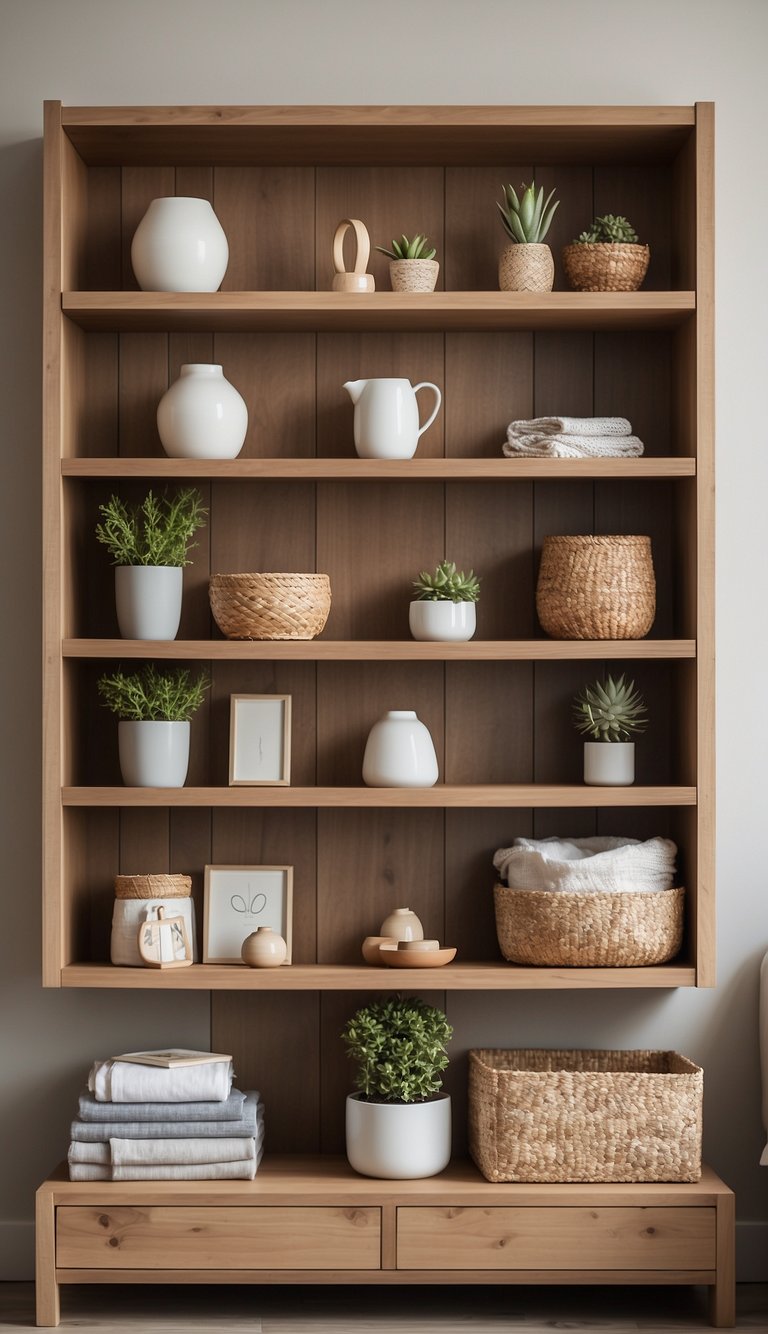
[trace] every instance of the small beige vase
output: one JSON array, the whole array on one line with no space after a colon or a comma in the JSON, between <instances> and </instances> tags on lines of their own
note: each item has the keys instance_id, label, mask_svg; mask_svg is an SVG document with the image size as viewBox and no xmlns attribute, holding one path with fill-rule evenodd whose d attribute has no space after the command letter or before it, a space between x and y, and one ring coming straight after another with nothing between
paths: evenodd
<instances>
[{"instance_id":1,"label":"small beige vase","mask_svg":"<svg viewBox=\"0 0 768 1334\"><path fill-rule=\"evenodd\" d=\"M409 259L407 260L391 260L389 264L389 271L392 290L400 292L432 292L435 288L439 272L439 263L432 259Z\"/></svg>"},{"instance_id":2,"label":"small beige vase","mask_svg":"<svg viewBox=\"0 0 768 1334\"><path fill-rule=\"evenodd\" d=\"M552 290L554 279L554 262L549 245L538 243L510 243L502 253L499 263L499 286L502 291L522 291L545 292Z\"/></svg>"},{"instance_id":3,"label":"small beige vase","mask_svg":"<svg viewBox=\"0 0 768 1334\"><path fill-rule=\"evenodd\" d=\"M243 961L250 967L259 968L277 967L284 963L287 956L287 945L282 936L268 927L260 927L243 941L241 953Z\"/></svg>"}]
</instances>

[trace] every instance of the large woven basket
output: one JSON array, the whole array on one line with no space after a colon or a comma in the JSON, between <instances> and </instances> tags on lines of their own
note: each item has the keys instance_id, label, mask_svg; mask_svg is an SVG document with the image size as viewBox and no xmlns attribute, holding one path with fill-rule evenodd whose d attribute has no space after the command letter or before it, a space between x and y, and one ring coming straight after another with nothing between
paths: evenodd
<instances>
[{"instance_id":1,"label":"large woven basket","mask_svg":"<svg viewBox=\"0 0 768 1334\"><path fill-rule=\"evenodd\" d=\"M649 265L650 251L647 245L627 243L573 243L563 248L562 257L565 274L572 288L584 291L635 291L641 286Z\"/></svg>"},{"instance_id":2,"label":"large woven basket","mask_svg":"<svg viewBox=\"0 0 768 1334\"><path fill-rule=\"evenodd\" d=\"M621 1051L476 1050L469 1053L469 1140L471 1156L488 1181L556 1182L689 1182L701 1179L701 1155L703 1070L676 1052Z\"/></svg>"},{"instance_id":3,"label":"large woven basket","mask_svg":"<svg viewBox=\"0 0 768 1334\"><path fill-rule=\"evenodd\" d=\"M330 580L327 574L267 573L212 574L209 586L210 605L217 624L227 638L263 640L312 639L321 632L327 621L331 604Z\"/></svg>"},{"instance_id":4,"label":"large woven basket","mask_svg":"<svg viewBox=\"0 0 768 1334\"><path fill-rule=\"evenodd\" d=\"M559 967L632 967L659 964L674 958L682 944L684 888L657 891L595 892L588 893L515 889L497 883L494 890L497 935L502 954L509 962L526 965Z\"/></svg>"},{"instance_id":5,"label":"large woven basket","mask_svg":"<svg viewBox=\"0 0 768 1334\"><path fill-rule=\"evenodd\" d=\"M192 896L192 878L185 875L159 874L149 874L147 875L119 875L115 877L115 895L117 899L129 899L186 898Z\"/></svg>"},{"instance_id":6,"label":"large woven basket","mask_svg":"<svg viewBox=\"0 0 768 1334\"><path fill-rule=\"evenodd\" d=\"M580 640L618 640L643 638L652 627L656 608L656 588L650 537L637 535L581 536L548 536L544 539L536 593L537 614L543 630L553 638Z\"/></svg>"}]
</instances>

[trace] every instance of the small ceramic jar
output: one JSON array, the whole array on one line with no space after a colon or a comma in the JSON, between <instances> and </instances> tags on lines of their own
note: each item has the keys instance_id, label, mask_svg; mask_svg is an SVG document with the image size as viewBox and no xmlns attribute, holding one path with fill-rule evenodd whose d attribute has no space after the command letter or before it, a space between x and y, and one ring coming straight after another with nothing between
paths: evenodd
<instances>
[{"instance_id":1,"label":"small ceramic jar","mask_svg":"<svg viewBox=\"0 0 768 1334\"><path fill-rule=\"evenodd\" d=\"M423 925L417 915L406 907L395 909L383 922L380 929L380 937L389 938L396 942L403 941L421 941L424 937Z\"/></svg>"},{"instance_id":2,"label":"small ceramic jar","mask_svg":"<svg viewBox=\"0 0 768 1334\"><path fill-rule=\"evenodd\" d=\"M283 937L269 927L259 927L256 931L249 935L243 943L241 950L242 959L248 966L259 968L277 967L284 963L287 956L287 945Z\"/></svg>"}]
</instances>

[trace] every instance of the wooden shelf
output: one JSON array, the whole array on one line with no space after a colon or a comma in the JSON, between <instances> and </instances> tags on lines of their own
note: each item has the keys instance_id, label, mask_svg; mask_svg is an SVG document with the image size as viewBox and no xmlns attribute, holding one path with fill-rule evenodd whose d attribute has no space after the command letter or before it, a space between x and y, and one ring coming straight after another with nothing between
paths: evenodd
<instances>
[{"instance_id":1,"label":"wooden shelf","mask_svg":"<svg viewBox=\"0 0 768 1334\"><path fill-rule=\"evenodd\" d=\"M200 640L151 641L116 639L75 639L63 640L62 655L69 659L139 659L269 661L499 661L645 660L694 659L696 655L696 640L561 641L557 640L474 640L466 642L378 641L288 640L278 641Z\"/></svg>"},{"instance_id":2,"label":"wooden shelf","mask_svg":"<svg viewBox=\"0 0 768 1334\"><path fill-rule=\"evenodd\" d=\"M427 788L321 787L195 787L175 788L80 786L65 786L62 790L62 804L68 807L96 807L313 808L576 808L671 806L696 806L696 788L687 786L618 787L533 785L443 785Z\"/></svg>"},{"instance_id":3,"label":"wooden shelf","mask_svg":"<svg viewBox=\"0 0 768 1334\"><path fill-rule=\"evenodd\" d=\"M61 461L62 476L80 478L189 478L332 481L336 480L447 481L492 481L592 479L648 479L692 477L696 476L696 460L689 457L661 457L588 459L420 458L408 460L365 460L357 458L241 458L230 461L188 459L182 460L163 457L69 457Z\"/></svg>"}]
</instances>

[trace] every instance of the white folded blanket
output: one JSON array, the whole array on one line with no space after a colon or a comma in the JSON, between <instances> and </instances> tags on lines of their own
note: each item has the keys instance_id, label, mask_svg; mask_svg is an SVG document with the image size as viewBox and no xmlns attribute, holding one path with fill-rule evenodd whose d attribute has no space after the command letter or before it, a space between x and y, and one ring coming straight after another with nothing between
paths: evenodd
<instances>
[{"instance_id":1,"label":"white folded blanket","mask_svg":"<svg viewBox=\"0 0 768 1334\"><path fill-rule=\"evenodd\" d=\"M194 1164L243 1160L254 1156L263 1143L263 1121L254 1137L235 1137L215 1139L129 1140L116 1138L93 1142L71 1141L68 1152L68 1163L89 1163L107 1166L118 1165L168 1165L190 1163Z\"/></svg>"},{"instance_id":2,"label":"white folded blanket","mask_svg":"<svg viewBox=\"0 0 768 1334\"><path fill-rule=\"evenodd\" d=\"M88 1163L75 1163L70 1165L69 1172L70 1180L81 1181L195 1180L254 1179L262 1154L259 1148L255 1157L234 1162L199 1164L112 1167Z\"/></svg>"},{"instance_id":3,"label":"white folded blanket","mask_svg":"<svg viewBox=\"0 0 768 1334\"><path fill-rule=\"evenodd\" d=\"M182 1066L171 1069L111 1060L95 1062L89 1074L88 1087L99 1102L127 1103L140 1102L169 1103L201 1101L221 1102L228 1098L233 1077L233 1066L231 1061Z\"/></svg>"},{"instance_id":4,"label":"white folded blanket","mask_svg":"<svg viewBox=\"0 0 768 1334\"><path fill-rule=\"evenodd\" d=\"M508 437L528 435L538 436L549 435L560 435L594 437L613 437L630 436L632 432L631 424L627 419L619 417L599 417L577 418L560 416L555 418L550 416L524 420L514 420L508 428Z\"/></svg>"},{"instance_id":5,"label":"white folded blanket","mask_svg":"<svg viewBox=\"0 0 768 1334\"><path fill-rule=\"evenodd\" d=\"M511 888L555 892L654 892L673 888L677 848L671 840L659 837L644 841L615 837L592 837L567 839L551 838L540 840L517 838L511 848L499 849L494 856L494 866Z\"/></svg>"},{"instance_id":6,"label":"white folded blanket","mask_svg":"<svg viewBox=\"0 0 768 1334\"><path fill-rule=\"evenodd\" d=\"M505 456L572 458L591 457L640 457L644 451L643 443L635 436L595 436L563 435L528 435L506 440L501 449Z\"/></svg>"}]
</instances>

